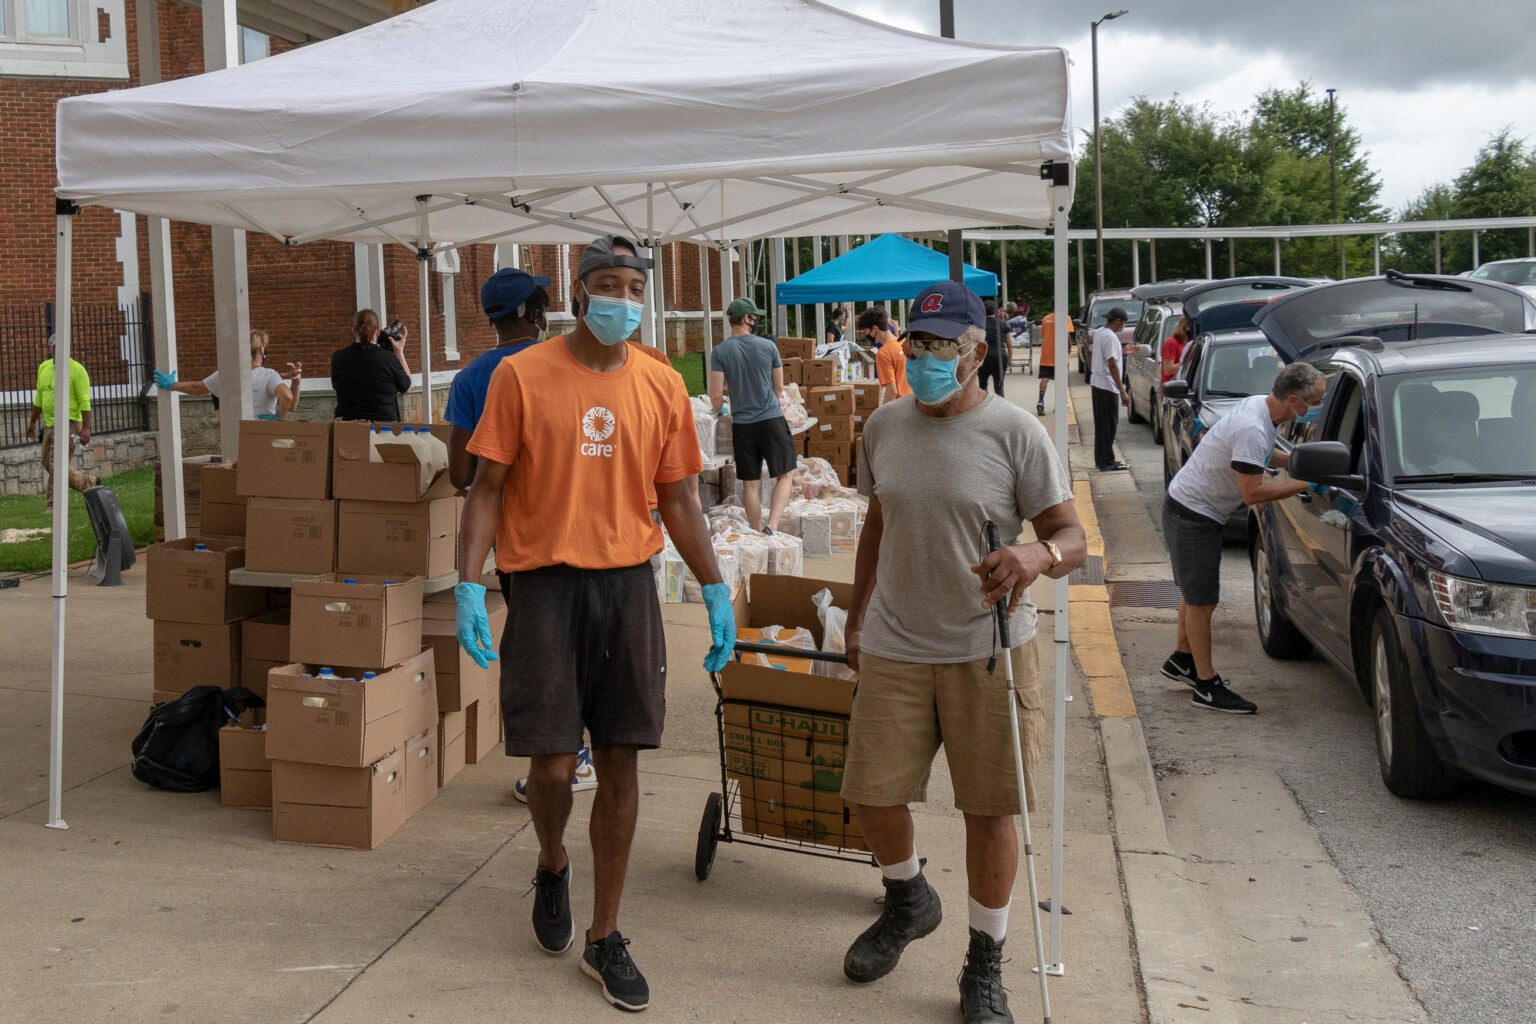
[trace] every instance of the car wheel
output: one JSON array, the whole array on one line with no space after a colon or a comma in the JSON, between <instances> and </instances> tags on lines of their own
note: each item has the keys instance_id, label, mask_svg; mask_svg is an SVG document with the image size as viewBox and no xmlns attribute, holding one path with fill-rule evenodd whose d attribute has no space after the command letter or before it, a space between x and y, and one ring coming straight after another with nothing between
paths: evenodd
<instances>
[{"instance_id":1,"label":"car wheel","mask_svg":"<svg viewBox=\"0 0 1536 1024\"><path fill-rule=\"evenodd\" d=\"M1447 795L1455 787L1426 732L1398 640L1392 614L1384 605L1377 608L1371 622L1369 674L1380 772L1386 787L1397 796L1410 799L1432 798Z\"/></svg>"},{"instance_id":2,"label":"car wheel","mask_svg":"<svg viewBox=\"0 0 1536 1024\"><path fill-rule=\"evenodd\" d=\"M1149 397L1149 419L1152 429L1153 440L1156 445L1163 445L1164 441L1163 423L1158 404L1158 395L1155 389Z\"/></svg>"},{"instance_id":3,"label":"car wheel","mask_svg":"<svg viewBox=\"0 0 1536 1024\"><path fill-rule=\"evenodd\" d=\"M1265 547L1263 532L1259 530L1251 557L1256 622L1262 649L1271 657L1283 660L1294 660L1306 657L1312 652L1312 644L1288 619L1280 606L1278 598L1279 584L1276 570Z\"/></svg>"},{"instance_id":4,"label":"car wheel","mask_svg":"<svg viewBox=\"0 0 1536 1024\"><path fill-rule=\"evenodd\" d=\"M1133 392L1131 392L1131 400L1127 410L1127 421L1133 424L1145 422L1145 418L1138 411Z\"/></svg>"}]
</instances>

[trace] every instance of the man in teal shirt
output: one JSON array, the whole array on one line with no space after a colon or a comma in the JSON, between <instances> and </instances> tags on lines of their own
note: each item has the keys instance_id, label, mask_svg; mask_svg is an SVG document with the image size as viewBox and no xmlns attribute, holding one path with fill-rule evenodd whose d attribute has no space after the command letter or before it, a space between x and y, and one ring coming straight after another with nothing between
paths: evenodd
<instances>
[{"instance_id":1,"label":"man in teal shirt","mask_svg":"<svg viewBox=\"0 0 1536 1024\"><path fill-rule=\"evenodd\" d=\"M82 491L97 484L99 480L75 469L72 460L77 441L80 448L90 443L91 431L90 382L86 369L72 357L69 362L68 399L69 433L69 485L73 490ZM55 366L52 354L56 339L50 334L47 343L50 354L39 366L34 399L28 426L28 437L37 430L40 418L42 423L42 459L46 484L46 506L51 509L53 502L53 456L55 405Z\"/></svg>"}]
</instances>

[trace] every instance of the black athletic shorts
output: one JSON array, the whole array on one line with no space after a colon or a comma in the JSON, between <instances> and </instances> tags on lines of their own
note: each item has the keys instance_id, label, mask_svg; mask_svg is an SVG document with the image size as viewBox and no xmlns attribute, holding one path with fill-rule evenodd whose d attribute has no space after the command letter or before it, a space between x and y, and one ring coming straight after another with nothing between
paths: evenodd
<instances>
[{"instance_id":1,"label":"black athletic shorts","mask_svg":"<svg viewBox=\"0 0 1536 1024\"><path fill-rule=\"evenodd\" d=\"M778 478L794 471L797 461L793 440L785 418L779 417L747 424L733 424L733 455L739 480L760 480L765 462L769 478Z\"/></svg>"},{"instance_id":2,"label":"black athletic shorts","mask_svg":"<svg viewBox=\"0 0 1536 1024\"><path fill-rule=\"evenodd\" d=\"M594 747L625 745L648 749L660 746L665 714L666 657L663 623L650 564L616 569L587 570L561 565L512 574L506 627L500 643L501 695L508 757L576 753L583 745L584 727Z\"/></svg>"},{"instance_id":3,"label":"black athletic shorts","mask_svg":"<svg viewBox=\"0 0 1536 1024\"><path fill-rule=\"evenodd\" d=\"M1037 369L1037 375L1039 379L1046 380L1054 380L1054 365L1040 364Z\"/></svg>"}]
</instances>

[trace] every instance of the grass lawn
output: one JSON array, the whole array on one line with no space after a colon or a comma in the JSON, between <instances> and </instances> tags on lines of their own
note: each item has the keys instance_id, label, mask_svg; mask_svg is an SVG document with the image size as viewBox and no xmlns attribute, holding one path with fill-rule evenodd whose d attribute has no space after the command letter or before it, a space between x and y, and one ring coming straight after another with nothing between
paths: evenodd
<instances>
[{"instance_id":1,"label":"grass lawn","mask_svg":"<svg viewBox=\"0 0 1536 1024\"><path fill-rule=\"evenodd\" d=\"M0 543L0 572L42 572L50 570L52 557L51 514L45 510L45 496L39 495L0 496L0 529L45 529L49 531L32 539L11 543ZM101 482L114 490L136 547L143 547L150 542L153 530L154 468L146 466L107 479ZM91 558L95 549L95 539L81 494L69 491L69 562L79 562Z\"/></svg>"},{"instance_id":2,"label":"grass lawn","mask_svg":"<svg viewBox=\"0 0 1536 1024\"><path fill-rule=\"evenodd\" d=\"M669 358L673 366L683 377L689 396L695 396L708 393L704 376L704 358L702 353L688 353L684 355Z\"/></svg>"}]
</instances>

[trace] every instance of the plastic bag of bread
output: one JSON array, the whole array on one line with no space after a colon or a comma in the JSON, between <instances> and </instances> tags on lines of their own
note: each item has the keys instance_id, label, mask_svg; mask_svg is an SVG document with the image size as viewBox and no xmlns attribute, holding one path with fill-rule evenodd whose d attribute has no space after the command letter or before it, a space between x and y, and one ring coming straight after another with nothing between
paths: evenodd
<instances>
[{"instance_id":1,"label":"plastic bag of bread","mask_svg":"<svg viewBox=\"0 0 1536 1024\"><path fill-rule=\"evenodd\" d=\"M828 653L846 653L845 634L847 610L833 606L833 598L829 589L824 588L813 595L812 599L817 608L819 620L822 626L822 636L821 651ZM812 673L851 680L857 679L857 674L845 664L816 662Z\"/></svg>"}]
</instances>

